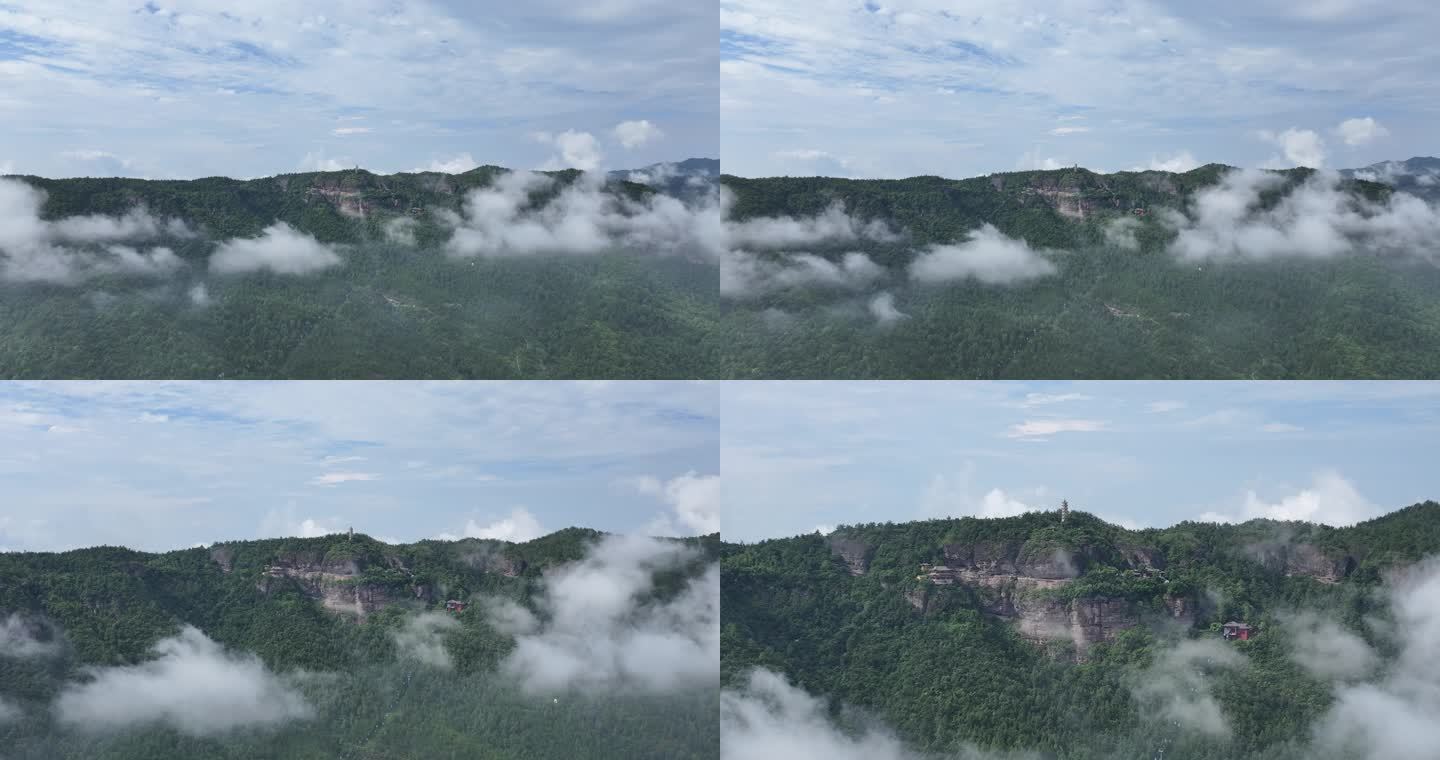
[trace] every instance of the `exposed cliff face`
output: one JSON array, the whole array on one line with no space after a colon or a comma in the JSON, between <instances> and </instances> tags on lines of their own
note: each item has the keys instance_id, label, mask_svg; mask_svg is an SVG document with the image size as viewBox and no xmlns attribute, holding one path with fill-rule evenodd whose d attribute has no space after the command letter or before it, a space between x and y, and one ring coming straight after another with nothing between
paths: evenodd
<instances>
[{"instance_id":1,"label":"exposed cliff face","mask_svg":"<svg viewBox=\"0 0 1440 760\"><path fill-rule=\"evenodd\" d=\"M428 584L412 583L404 587L393 584L366 583L361 577L364 568L359 561L351 559L324 559L312 553L296 553L280 556L267 567L257 583L257 589L262 593L271 593L287 583L293 583L306 595L319 601L329 611L354 615L361 618L392 604L410 600L433 601L433 592ZM385 565L394 570L409 573L403 562L397 557L385 557Z\"/></svg>"},{"instance_id":2,"label":"exposed cliff face","mask_svg":"<svg viewBox=\"0 0 1440 760\"><path fill-rule=\"evenodd\" d=\"M946 545L941 548L947 567L982 575L1008 575L1051 580L1074 578L1081 574L1094 558L1088 549L1071 550L1012 541Z\"/></svg>"},{"instance_id":3,"label":"exposed cliff face","mask_svg":"<svg viewBox=\"0 0 1440 760\"><path fill-rule=\"evenodd\" d=\"M1286 542L1268 542L1248 546L1244 549L1250 557L1272 572L1280 572L1287 576L1309 577L1324 583L1336 583L1349 575L1358 565L1358 558L1347 555L1330 556L1312 544L1293 544Z\"/></svg>"},{"instance_id":4,"label":"exposed cliff face","mask_svg":"<svg viewBox=\"0 0 1440 760\"><path fill-rule=\"evenodd\" d=\"M226 546L217 546L211 549L210 554L212 561L216 562L224 573L228 574L234 571L234 550Z\"/></svg>"},{"instance_id":5,"label":"exposed cliff face","mask_svg":"<svg viewBox=\"0 0 1440 760\"><path fill-rule=\"evenodd\" d=\"M869 567L869 554L871 547L863 542L839 536L831 536L827 540L832 556L842 559L851 575L859 576L865 574Z\"/></svg>"},{"instance_id":6,"label":"exposed cliff face","mask_svg":"<svg viewBox=\"0 0 1440 760\"><path fill-rule=\"evenodd\" d=\"M971 544L951 544L941 548L949 571L944 578L953 578L954 584L974 590L973 602L983 613L1011 621L1021 636L1038 644L1068 640L1074 647L1076 661L1085 661L1089 649L1099 643L1112 641L1125 630L1141 624L1157 613L1127 599L1107 597L1061 598L1044 592L1062 589L1100 557L1101 549L1083 547L1073 550L1028 546L1020 542L986 542ZM958 600L942 591L943 583L904 593L908 603L923 615L937 613ZM1147 547L1125 546L1116 548L1124 562L1137 572L1156 572L1166 564L1162 552ZM1193 625L1196 601L1184 596L1166 597L1160 614L1182 626Z\"/></svg>"}]
</instances>

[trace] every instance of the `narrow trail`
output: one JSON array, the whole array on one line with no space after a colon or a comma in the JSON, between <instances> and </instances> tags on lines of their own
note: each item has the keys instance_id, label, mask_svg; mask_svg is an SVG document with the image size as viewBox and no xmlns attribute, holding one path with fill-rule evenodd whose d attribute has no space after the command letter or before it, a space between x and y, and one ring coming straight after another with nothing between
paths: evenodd
<instances>
[{"instance_id":1,"label":"narrow trail","mask_svg":"<svg viewBox=\"0 0 1440 760\"><path fill-rule=\"evenodd\" d=\"M353 760L362 756L365 749L383 728L390 718L398 709L401 702L408 692L415 670L411 669L405 673L403 681L387 708L366 735L350 749L339 755L339 760Z\"/></svg>"}]
</instances>

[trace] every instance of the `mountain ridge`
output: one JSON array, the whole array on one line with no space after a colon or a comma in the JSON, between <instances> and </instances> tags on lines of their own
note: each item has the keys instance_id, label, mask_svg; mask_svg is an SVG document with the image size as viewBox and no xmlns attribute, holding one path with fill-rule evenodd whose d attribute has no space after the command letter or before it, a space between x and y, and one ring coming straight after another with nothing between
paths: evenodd
<instances>
[{"instance_id":1,"label":"mountain ridge","mask_svg":"<svg viewBox=\"0 0 1440 760\"><path fill-rule=\"evenodd\" d=\"M873 713L920 752L954 752L964 745L1071 759L1148 757L1161 746L1167 758L1312 758L1307 734L1335 699L1325 681L1298 668L1292 651L1315 615L1373 641L1383 635L1363 621L1383 616L1386 578L1399 582L1440 552L1440 504L1429 500L1344 528L1261 520L1234 525L1185 521L1169 527L1131 531L1074 510L1063 523L1054 510L1004 518L965 518L842 526L832 532L722 546L722 680L739 688L755 668L777 671L808 692ZM1147 689L1168 689L1165 660L1178 645L1181 651L1233 651L1248 667L1207 671L1233 736L1189 736L1174 722L1145 714ZM1249 641L1228 641L1221 634L1232 621L1250 625Z\"/></svg>"}]
</instances>

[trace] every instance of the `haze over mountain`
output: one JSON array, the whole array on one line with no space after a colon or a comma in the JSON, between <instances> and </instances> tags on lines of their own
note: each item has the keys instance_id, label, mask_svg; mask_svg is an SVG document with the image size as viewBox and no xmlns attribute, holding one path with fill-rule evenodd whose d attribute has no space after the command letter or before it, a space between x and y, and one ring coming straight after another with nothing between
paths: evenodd
<instances>
[{"instance_id":1,"label":"haze over mountain","mask_svg":"<svg viewBox=\"0 0 1440 760\"><path fill-rule=\"evenodd\" d=\"M1164 529L1126 530L1079 510L1034 512L1014 517L843 525L831 532L722 547L722 744L725 758L936 758L1058 760L1137 758L1424 759L1437 757L1428 715L1440 708L1440 672L1432 655L1440 618L1440 504L1430 501L1338 530L1300 521L1251 520L1237 525L1185 522Z\"/></svg>"},{"instance_id":2,"label":"haze over mountain","mask_svg":"<svg viewBox=\"0 0 1440 760\"><path fill-rule=\"evenodd\" d=\"M1052 378L1269 378L1432 377L1440 375L1440 316L1433 307L1440 284L1440 211L1431 201L1365 178L1374 172L1264 171L1209 165L1185 171L1093 172L1083 168L1007 173L957 180L929 176L867 181L821 177L722 178L729 242L721 263L721 294L725 300L723 377Z\"/></svg>"},{"instance_id":3,"label":"haze over mountain","mask_svg":"<svg viewBox=\"0 0 1440 760\"><path fill-rule=\"evenodd\" d=\"M293 758L554 757L582 745L588 758L717 758L716 714L718 643L717 536L681 541L610 535L572 527L525 543L471 539L390 545L360 533L258 541L231 541L155 555L105 546L59 554L0 553L0 739L9 758Z\"/></svg>"}]
</instances>

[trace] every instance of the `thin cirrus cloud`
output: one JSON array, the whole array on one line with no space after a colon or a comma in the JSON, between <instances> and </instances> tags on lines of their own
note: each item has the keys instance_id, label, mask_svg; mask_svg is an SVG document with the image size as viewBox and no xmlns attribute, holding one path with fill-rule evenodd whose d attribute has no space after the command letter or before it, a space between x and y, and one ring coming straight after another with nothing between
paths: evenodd
<instances>
[{"instance_id":1,"label":"thin cirrus cloud","mask_svg":"<svg viewBox=\"0 0 1440 760\"><path fill-rule=\"evenodd\" d=\"M522 542L571 525L611 532L643 532L662 511L683 526L682 515L714 516L714 497L669 481L693 472L693 480L718 473L718 388L704 383L526 383L322 382L290 381L220 385L202 382L123 384L0 384L0 451L30 453L24 458L0 455L0 551L56 551L104 544L157 552L219 541L285 536L316 537L349 530L389 542L412 542L450 530L456 539L471 536ZM667 487L662 494L641 494L612 484L637 473L665 474Z\"/></svg>"},{"instance_id":2,"label":"thin cirrus cloud","mask_svg":"<svg viewBox=\"0 0 1440 760\"><path fill-rule=\"evenodd\" d=\"M695 4L643 7L612 4L614 13L577 12L568 4L548 2L480 8L455 0L400 5L384 0L320 0L303 4L265 0L240 6L57 6L37 0L20 0L6 7L7 45L0 52L0 106L7 114L0 131L7 170L44 176L251 177L294 171L308 154L319 164L393 171L484 149L492 161L516 168L540 166L547 152L526 137L530 132L574 129L599 135L627 122L628 158L640 165L695 156L717 156L718 80L715 13ZM97 134L85 114L107 113L107 129Z\"/></svg>"},{"instance_id":3,"label":"thin cirrus cloud","mask_svg":"<svg viewBox=\"0 0 1440 760\"><path fill-rule=\"evenodd\" d=\"M1381 49L1424 50L1440 10L1423 0L1402 0L1379 7L1356 3L1326 3L1327 13L1318 17L1307 4L1226 0L1199 9L1178 0L1143 0L1118 5L1094 0L1062 4L1037 0L973 3L965 13L940 0L854 4L823 0L720 0L722 127L727 173L750 177L797 172L774 156L798 149L849 158L844 176L868 178L932 175L966 177L1016 169L1018 164L1039 169L1077 164L1094 169L1144 166L1147 158L1188 152L1205 160L1255 168L1275 155L1254 133L1308 130L1335 138L1329 158L1345 168L1428 153L1428 114L1422 105L1440 93L1431 76L1434 58L1426 54L1399 61L1357 58L1346 51ZM1216 24L1215 19L1245 17L1245 24ZM1295 155L1315 158L1296 146Z\"/></svg>"},{"instance_id":4,"label":"thin cirrus cloud","mask_svg":"<svg viewBox=\"0 0 1440 760\"><path fill-rule=\"evenodd\" d=\"M1437 496L1433 481L1415 463L1431 434L1433 404L1440 399L1440 389L1425 385L1212 383L1027 382L943 384L840 382L798 387L782 382L747 383L721 389L725 423L721 432L724 532L728 540L749 541L811 532L818 526L970 516L1001 517L1057 508L1061 501L1126 528L1165 527L1186 520L1237 522L1260 518L1348 525Z\"/></svg>"}]
</instances>

